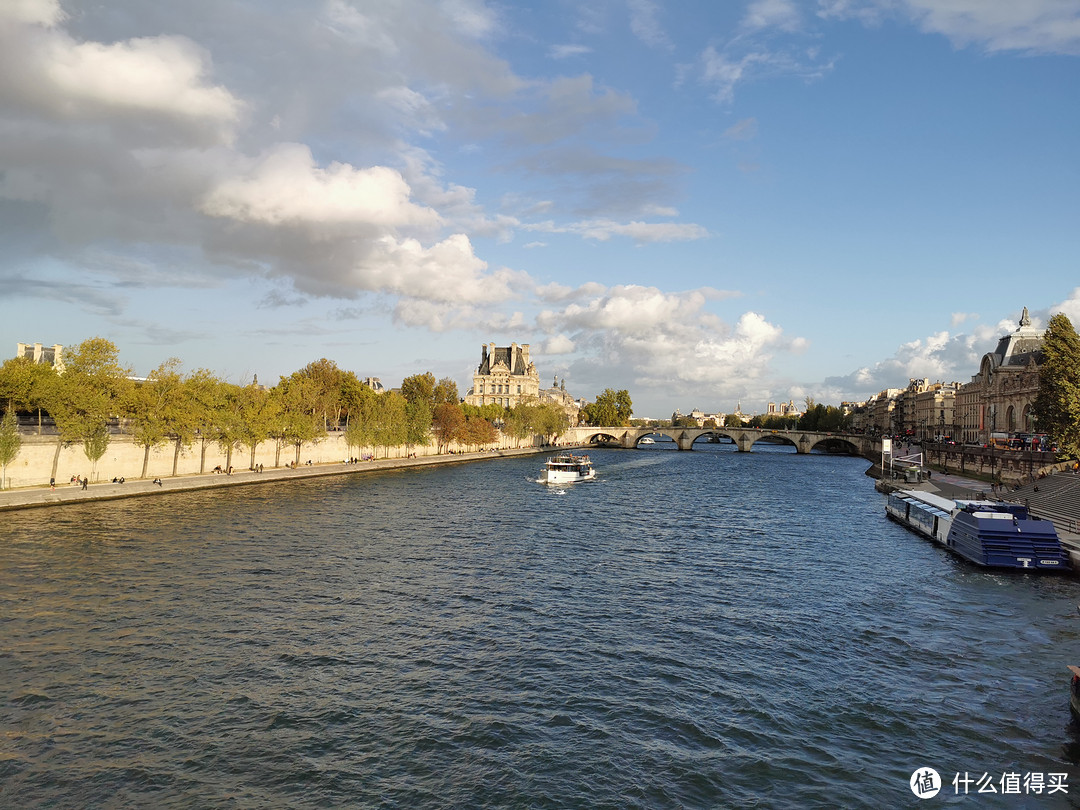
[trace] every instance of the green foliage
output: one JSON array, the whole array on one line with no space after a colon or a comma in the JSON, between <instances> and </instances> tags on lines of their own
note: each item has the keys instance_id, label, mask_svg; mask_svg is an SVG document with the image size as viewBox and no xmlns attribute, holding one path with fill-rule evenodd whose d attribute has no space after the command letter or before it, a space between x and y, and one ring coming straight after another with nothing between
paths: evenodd
<instances>
[{"instance_id":1,"label":"green foliage","mask_svg":"<svg viewBox=\"0 0 1080 810\"><path fill-rule=\"evenodd\" d=\"M57 376L52 366L44 363L35 363L31 358L17 357L5 361L0 368L0 402L6 402L8 410L32 410L39 409L50 384Z\"/></svg>"},{"instance_id":2,"label":"green foliage","mask_svg":"<svg viewBox=\"0 0 1080 810\"><path fill-rule=\"evenodd\" d=\"M9 407L5 411L0 423L0 464L3 470L3 475L0 479L0 489L6 488L6 468L18 456L21 446L21 439L18 432L18 426L16 416L13 408Z\"/></svg>"},{"instance_id":3,"label":"green foliage","mask_svg":"<svg viewBox=\"0 0 1080 810\"><path fill-rule=\"evenodd\" d=\"M374 446L374 427L379 398L383 396L366 386L358 382L356 386L349 386L345 393L345 405L348 412L348 420L346 428L346 441L349 447L362 448L366 446Z\"/></svg>"},{"instance_id":4,"label":"green foliage","mask_svg":"<svg viewBox=\"0 0 1080 810\"><path fill-rule=\"evenodd\" d=\"M128 391L124 407L133 435L139 443L148 448L166 442L175 432L182 431L190 434L191 430L183 423L190 418L190 411L187 407L182 377L178 370L180 363L178 359L172 358L153 371L144 382L135 385Z\"/></svg>"},{"instance_id":5,"label":"green foliage","mask_svg":"<svg viewBox=\"0 0 1080 810\"><path fill-rule=\"evenodd\" d=\"M268 436L278 442L278 447L293 446L297 452L293 461L299 461L299 450L302 444L316 440L325 435L326 412L323 407L330 399L320 380L316 376L297 372L287 377L283 377L271 392L274 403ZM338 388L332 400L344 409L345 388L342 384L342 380L338 380Z\"/></svg>"},{"instance_id":6,"label":"green foliage","mask_svg":"<svg viewBox=\"0 0 1080 810\"><path fill-rule=\"evenodd\" d=\"M1051 317L1043 341L1038 394L1033 404L1036 431L1048 433L1057 444L1059 452L1067 458L1080 458L1080 339L1070 319L1061 312Z\"/></svg>"},{"instance_id":7,"label":"green foliage","mask_svg":"<svg viewBox=\"0 0 1080 810\"><path fill-rule=\"evenodd\" d=\"M68 357L65 373L52 378L44 397L47 409L54 419L62 442L82 443L88 458L94 463L103 455L108 443L108 420L122 414L131 392L130 369L120 365L116 348L111 342L101 338L92 338L80 344Z\"/></svg>"},{"instance_id":8,"label":"green foliage","mask_svg":"<svg viewBox=\"0 0 1080 810\"><path fill-rule=\"evenodd\" d=\"M406 427L405 443L409 446L427 446L431 440L431 430L433 414L433 408L426 402L407 402L405 411Z\"/></svg>"},{"instance_id":9,"label":"green foliage","mask_svg":"<svg viewBox=\"0 0 1080 810\"><path fill-rule=\"evenodd\" d=\"M372 426L372 442L377 447L382 447L386 449L404 444L407 436L406 414L407 400L399 393L392 391L377 396Z\"/></svg>"},{"instance_id":10,"label":"green foliage","mask_svg":"<svg viewBox=\"0 0 1080 810\"><path fill-rule=\"evenodd\" d=\"M252 385L240 388L235 401L236 433L240 442L250 450L249 468L254 467L256 450L259 444L268 439L273 431L281 424L281 413L280 400L269 392L260 389Z\"/></svg>"},{"instance_id":11,"label":"green foliage","mask_svg":"<svg viewBox=\"0 0 1080 810\"><path fill-rule=\"evenodd\" d=\"M436 403L435 398L436 379L430 371L425 373L413 375L403 380L400 389L401 395L410 403L422 402L433 408Z\"/></svg>"},{"instance_id":12,"label":"green foliage","mask_svg":"<svg viewBox=\"0 0 1080 810\"><path fill-rule=\"evenodd\" d=\"M310 384L308 388L312 410L321 417L324 432L332 423L335 427L339 424L342 408L342 387L344 372L331 360L323 358L309 364L291 376L306 379Z\"/></svg>"},{"instance_id":13,"label":"green foliage","mask_svg":"<svg viewBox=\"0 0 1080 810\"><path fill-rule=\"evenodd\" d=\"M96 463L106 452L110 439L108 426L104 423L93 426L83 438L84 453L91 464L91 477L96 478Z\"/></svg>"},{"instance_id":14,"label":"green foliage","mask_svg":"<svg viewBox=\"0 0 1080 810\"><path fill-rule=\"evenodd\" d=\"M563 409L550 402L523 401L505 413L504 432L519 440L531 435L538 435L551 440L567 430L571 424L569 418Z\"/></svg>"},{"instance_id":15,"label":"green foliage","mask_svg":"<svg viewBox=\"0 0 1080 810\"><path fill-rule=\"evenodd\" d=\"M825 406L821 404L812 404L812 399L808 397L807 400L810 407L799 419L797 425L798 429L803 430L823 432L836 432L845 429L851 417L845 414L841 408L834 406Z\"/></svg>"},{"instance_id":16,"label":"green foliage","mask_svg":"<svg viewBox=\"0 0 1080 810\"><path fill-rule=\"evenodd\" d=\"M509 409L502 405L494 403L490 403L480 406L462 403L461 406L467 418L479 417L492 422L505 421L509 414Z\"/></svg>"},{"instance_id":17,"label":"green foliage","mask_svg":"<svg viewBox=\"0 0 1080 810\"><path fill-rule=\"evenodd\" d=\"M460 403L460 398L456 382L447 376L438 381L435 387L434 394L434 405L449 404L456 405Z\"/></svg>"},{"instance_id":18,"label":"green foliage","mask_svg":"<svg viewBox=\"0 0 1080 810\"><path fill-rule=\"evenodd\" d=\"M624 389L618 391L608 388L596 397L596 401L586 406L583 412L586 423L595 426L612 426L616 427L628 425L632 414L632 403L628 391Z\"/></svg>"},{"instance_id":19,"label":"green foliage","mask_svg":"<svg viewBox=\"0 0 1080 810\"><path fill-rule=\"evenodd\" d=\"M781 430L794 429L799 426L799 417L776 414L763 414L752 417L749 422L750 427L773 430ZM820 428L826 430L832 430L835 428Z\"/></svg>"}]
</instances>

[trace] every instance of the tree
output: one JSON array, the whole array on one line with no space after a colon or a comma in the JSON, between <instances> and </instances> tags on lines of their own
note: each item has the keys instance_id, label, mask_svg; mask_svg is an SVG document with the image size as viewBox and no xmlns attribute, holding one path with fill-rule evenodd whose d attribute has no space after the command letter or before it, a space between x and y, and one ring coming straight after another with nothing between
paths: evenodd
<instances>
[{"instance_id":1,"label":"tree","mask_svg":"<svg viewBox=\"0 0 1080 810\"><path fill-rule=\"evenodd\" d=\"M459 404L460 399L456 382L447 376L438 381L434 390L434 404Z\"/></svg>"},{"instance_id":2,"label":"tree","mask_svg":"<svg viewBox=\"0 0 1080 810\"><path fill-rule=\"evenodd\" d=\"M550 402L541 404L536 415L535 430L546 440L553 440L567 430L570 426L570 419L565 410Z\"/></svg>"},{"instance_id":3,"label":"tree","mask_svg":"<svg viewBox=\"0 0 1080 810\"><path fill-rule=\"evenodd\" d=\"M192 441L198 439L200 446L200 473L205 472L205 458L207 446L218 440L218 425L224 414L227 397L227 384L205 369L198 369L191 374L183 381L184 397L191 421Z\"/></svg>"},{"instance_id":4,"label":"tree","mask_svg":"<svg viewBox=\"0 0 1080 810\"><path fill-rule=\"evenodd\" d=\"M442 452L444 448L448 448L449 444L458 437L466 422L466 418L460 404L441 403L435 407L432 428L438 443L438 451Z\"/></svg>"},{"instance_id":5,"label":"tree","mask_svg":"<svg viewBox=\"0 0 1080 810\"><path fill-rule=\"evenodd\" d=\"M436 381L434 375L430 372L413 375L403 380L400 389L401 395L410 403L424 403L433 408L436 403L435 398Z\"/></svg>"},{"instance_id":6,"label":"tree","mask_svg":"<svg viewBox=\"0 0 1080 810\"><path fill-rule=\"evenodd\" d=\"M1080 339L1070 319L1062 312L1051 317L1044 335L1042 348L1043 360L1039 370L1039 389L1033 405L1036 429L1047 434L1056 442L1060 453L1069 458L1080 458Z\"/></svg>"},{"instance_id":7,"label":"tree","mask_svg":"<svg viewBox=\"0 0 1080 810\"><path fill-rule=\"evenodd\" d=\"M56 421L59 437L53 471L53 478L61 443L81 442L88 459L92 464L92 474L96 474L96 462L104 453L109 441L108 420L121 414L132 384L129 378L131 370L119 364L116 346L104 338L95 337L84 341L69 354L65 364L65 372L52 380L45 397L46 408Z\"/></svg>"},{"instance_id":8,"label":"tree","mask_svg":"<svg viewBox=\"0 0 1080 810\"><path fill-rule=\"evenodd\" d=\"M149 456L152 447L168 442L172 437L176 437L176 449L174 455L174 475L181 442L185 435L189 439L193 435L192 410L188 405L182 377L179 371L180 359L171 358L149 374L146 381L132 387L125 407L132 429L133 436L145 449L141 477L146 478Z\"/></svg>"},{"instance_id":9,"label":"tree","mask_svg":"<svg viewBox=\"0 0 1080 810\"><path fill-rule=\"evenodd\" d=\"M50 364L36 363L30 358L20 356L6 361L0 367L0 402L6 401L8 409L13 411L24 410L36 410L38 415L38 435L41 433L41 418L43 399L49 389L49 385L57 375L55 370Z\"/></svg>"},{"instance_id":10,"label":"tree","mask_svg":"<svg viewBox=\"0 0 1080 810\"><path fill-rule=\"evenodd\" d=\"M13 408L9 407L5 411L0 423L0 464L4 473L0 477L0 489L6 488L6 468L18 456L21 446L21 439L18 432L18 426L16 416Z\"/></svg>"},{"instance_id":11,"label":"tree","mask_svg":"<svg viewBox=\"0 0 1080 810\"><path fill-rule=\"evenodd\" d=\"M325 435L323 414L317 408L317 381L310 376L298 372L286 377L282 377L271 393L274 403L272 411L273 418L268 435L276 440L275 466L280 466L280 451L284 446L294 447L294 462L299 463L301 445Z\"/></svg>"},{"instance_id":12,"label":"tree","mask_svg":"<svg viewBox=\"0 0 1080 810\"><path fill-rule=\"evenodd\" d=\"M460 439L468 446L478 448L482 445L492 444L498 441L498 432L494 425L488 420L478 416L468 418L460 433Z\"/></svg>"},{"instance_id":13,"label":"tree","mask_svg":"<svg viewBox=\"0 0 1080 810\"><path fill-rule=\"evenodd\" d=\"M333 361L323 358L309 364L295 374L309 379L312 384L310 389L312 400L311 405L314 411L320 415L323 423L323 431L327 430L332 422L335 427L339 424L342 407L342 378L344 373Z\"/></svg>"},{"instance_id":14,"label":"tree","mask_svg":"<svg viewBox=\"0 0 1080 810\"><path fill-rule=\"evenodd\" d=\"M269 438L275 426L280 423L279 400L268 392L250 384L238 390L235 413L237 417L236 433L240 442L250 450L249 469L254 469L256 450L259 444Z\"/></svg>"},{"instance_id":15,"label":"tree","mask_svg":"<svg viewBox=\"0 0 1080 810\"><path fill-rule=\"evenodd\" d=\"M586 406L584 410L586 423L595 426L624 426L628 424L632 415L632 404L629 393L625 389L617 391L608 388L598 395L595 401Z\"/></svg>"},{"instance_id":16,"label":"tree","mask_svg":"<svg viewBox=\"0 0 1080 810\"><path fill-rule=\"evenodd\" d=\"M407 402L401 394L392 391L376 397L375 417L372 426L372 438L375 446L384 448L384 456L388 457L389 448L404 444L407 436L406 413Z\"/></svg>"},{"instance_id":17,"label":"tree","mask_svg":"<svg viewBox=\"0 0 1080 810\"><path fill-rule=\"evenodd\" d=\"M355 385L350 383L345 387L344 400L348 415L345 434L346 441L349 448L358 447L358 456L362 455L362 448L369 445L374 447L374 424L380 395L369 387L361 383L353 377Z\"/></svg>"}]
</instances>

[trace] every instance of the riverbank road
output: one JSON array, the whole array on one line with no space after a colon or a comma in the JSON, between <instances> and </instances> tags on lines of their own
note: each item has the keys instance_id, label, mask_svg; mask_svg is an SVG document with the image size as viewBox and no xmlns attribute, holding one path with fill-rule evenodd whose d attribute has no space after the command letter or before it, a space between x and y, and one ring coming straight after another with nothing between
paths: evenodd
<instances>
[{"instance_id":1,"label":"riverbank road","mask_svg":"<svg viewBox=\"0 0 1080 810\"><path fill-rule=\"evenodd\" d=\"M208 473L156 479L131 479L122 483L102 482L90 483L84 490L81 484L59 483L53 489L48 486L22 488L0 492L0 511L154 495L166 493L271 483L277 481L336 475L359 474L383 470L430 466L440 464L474 462L481 460L551 452L552 448L519 448L401 458L380 459L351 463L343 462L303 465L295 467L268 468L261 472L235 469L232 474Z\"/></svg>"}]
</instances>

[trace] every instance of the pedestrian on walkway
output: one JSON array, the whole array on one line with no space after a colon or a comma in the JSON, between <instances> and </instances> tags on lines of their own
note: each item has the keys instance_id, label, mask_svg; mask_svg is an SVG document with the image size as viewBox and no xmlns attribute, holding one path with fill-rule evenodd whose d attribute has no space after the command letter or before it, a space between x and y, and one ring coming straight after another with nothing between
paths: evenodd
<instances>
[{"instance_id":1,"label":"pedestrian on walkway","mask_svg":"<svg viewBox=\"0 0 1080 810\"><path fill-rule=\"evenodd\" d=\"M82 490L87 490L88 480L86 477L82 477L81 480L81 486Z\"/></svg>"},{"instance_id":2,"label":"pedestrian on walkway","mask_svg":"<svg viewBox=\"0 0 1080 810\"><path fill-rule=\"evenodd\" d=\"M50 478L50 489L51 491L55 491L55 478Z\"/></svg>"}]
</instances>

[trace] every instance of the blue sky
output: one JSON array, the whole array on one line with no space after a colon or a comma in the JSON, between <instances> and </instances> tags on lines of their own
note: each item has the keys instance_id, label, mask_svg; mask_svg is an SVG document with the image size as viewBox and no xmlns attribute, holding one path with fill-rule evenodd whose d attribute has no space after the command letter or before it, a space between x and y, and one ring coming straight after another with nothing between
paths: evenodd
<instances>
[{"instance_id":1,"label":"blue sky","mask_svg":"<svg viewBox=\"0 0 1080 810\"><path fill-rule=\"evenodd\" d=\"M0 10L0 335L13 355L17 341L72 344L97 334L111 339L139 375L174 357L232 380L272 382L321 356L391 386L422 370L455 378L464 395L484 343L530 343L543 383L558 376L575 396L590 398L606 387L629 389L640 416L666 416L676 409L761 411L768 401L855 401L914 377L966 381L1026 305L1038 325L1060 310L1080 325L1080 0L926 0L487 2L476 0L190 0L186 2L6 0Z\"/></svg>"}]
</instances>

